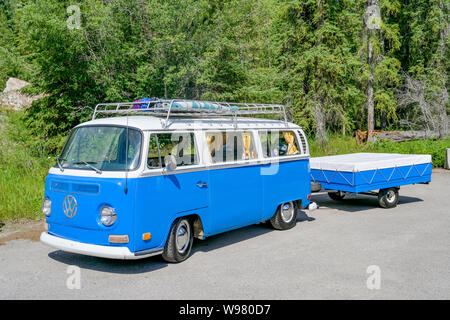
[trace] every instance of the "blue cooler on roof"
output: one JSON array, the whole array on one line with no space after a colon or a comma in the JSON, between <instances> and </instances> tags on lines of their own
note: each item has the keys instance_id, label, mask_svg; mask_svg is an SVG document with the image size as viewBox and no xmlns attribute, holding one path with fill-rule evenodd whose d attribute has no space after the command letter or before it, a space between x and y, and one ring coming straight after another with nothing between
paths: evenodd
<instances>
[{"instance_id":1,"label":"blue cooler on roof","mask_svg":"<svg viewBox=\"0 0 450 320\"><path fill-rule=\"evenodd\" d=\"M151 98L144 98L134 101L135 104L133 104L133 109L145 109L149 108L149 105L152 100Z\"/></svg>"}]
</instances>

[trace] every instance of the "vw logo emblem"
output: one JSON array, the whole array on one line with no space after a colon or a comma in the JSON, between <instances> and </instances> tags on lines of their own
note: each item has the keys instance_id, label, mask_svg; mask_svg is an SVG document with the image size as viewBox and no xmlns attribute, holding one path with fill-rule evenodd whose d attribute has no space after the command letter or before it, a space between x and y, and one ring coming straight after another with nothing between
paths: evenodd
<instances>
[{"instance_id":1,"label":"vw logo emblem","mask_svg":"<svg viewBox=\"0 0 450 320\"><path fill-rule=\"evenodd\" d=\"M77 204L76 200L72 195L68 195L64 200L63 205L63 211L65 215L69 218L73 218L75 215L77 211Z\"/></svg>"}]
</instances>

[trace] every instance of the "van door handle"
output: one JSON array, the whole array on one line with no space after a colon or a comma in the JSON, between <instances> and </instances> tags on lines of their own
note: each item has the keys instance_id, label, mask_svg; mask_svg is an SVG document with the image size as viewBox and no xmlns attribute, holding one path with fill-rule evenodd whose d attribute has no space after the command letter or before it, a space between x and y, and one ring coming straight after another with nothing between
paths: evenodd
<instances>
[{"instance_id":1,"label":"van door handle","mask_svg":"<svg viewBox=\"0 0 450 320\"><path fill-rule=\"evenodd\" d=\"M201 188L206 187L207 187L207 183L205 182L198 182L196 185Z\"/></svg>"}]
</instances>

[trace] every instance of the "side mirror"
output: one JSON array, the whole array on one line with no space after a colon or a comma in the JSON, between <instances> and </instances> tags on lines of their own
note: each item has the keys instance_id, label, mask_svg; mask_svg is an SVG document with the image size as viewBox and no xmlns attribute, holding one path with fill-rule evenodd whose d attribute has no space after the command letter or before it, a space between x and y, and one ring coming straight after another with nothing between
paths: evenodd
<instances>
[{"instance_id":1,"label":"side mirror","mask_svg":"<svg viewBox=\"0 0 450 320\"><path fill-rule=\"evenodd\" d=\"M164 161L166 169L170 171L173 170L175 170L177 168L177 164L175 156L172 155L168 155L164 157Z\"/></svg>"}]
</instances>

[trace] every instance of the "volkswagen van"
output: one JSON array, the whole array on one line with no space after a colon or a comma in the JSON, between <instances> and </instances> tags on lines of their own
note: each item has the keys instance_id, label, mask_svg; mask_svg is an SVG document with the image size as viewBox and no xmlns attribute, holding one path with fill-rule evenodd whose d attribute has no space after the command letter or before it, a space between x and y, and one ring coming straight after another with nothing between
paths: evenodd
<instances>
[{"instance_id":1,"label":"volkswagen van","mask_svg":"<svg viewBox=\"0 0 450 320\"><path fill-rule=\"evenodd\" d=\"M45 196L42 206L48 228L41 236L41 242L61 250L81 254L114 259L138 259L160 254L169 262L181 262L190 256L194 238L202 239L223 232L266 221L276 229L285 230L295 226L298 209L307 207L310 202L309 152L305 135L300 126L287 122L284 107L280 105L224 103L178 100L147 99L145 103L140 102L101 104L96 106L92 120L75 127L70 133L60 155L46 177ZM269 119L281 114L282 120Z\"/></svg>"}]
</instances>

